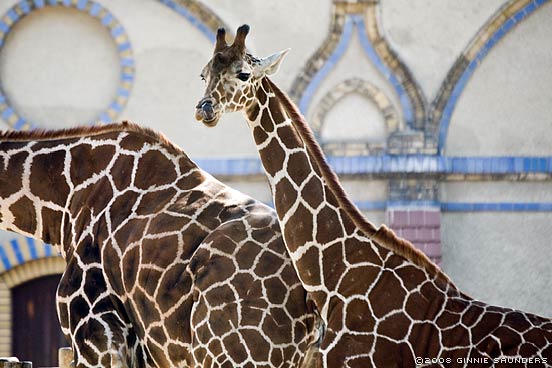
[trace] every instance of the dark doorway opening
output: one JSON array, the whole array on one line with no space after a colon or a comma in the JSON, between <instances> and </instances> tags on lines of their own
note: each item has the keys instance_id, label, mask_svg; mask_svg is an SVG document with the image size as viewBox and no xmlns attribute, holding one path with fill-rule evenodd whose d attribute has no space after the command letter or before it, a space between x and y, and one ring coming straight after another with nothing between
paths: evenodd
<instances>
[{"instance_id":1,"label":"dark doorway opening","mask_svg":"<svg viewBox=\"0 0 552 368\"><path fill-rule=\"evenodd\" d=\"M53 275L34 279L12 288L12 355L23 361L31 361L34 367L53 367L58 366L58 348L68 345L62 333L57 315L55 302L57 286L62 275Z\"/></svg>"}]
</instances>

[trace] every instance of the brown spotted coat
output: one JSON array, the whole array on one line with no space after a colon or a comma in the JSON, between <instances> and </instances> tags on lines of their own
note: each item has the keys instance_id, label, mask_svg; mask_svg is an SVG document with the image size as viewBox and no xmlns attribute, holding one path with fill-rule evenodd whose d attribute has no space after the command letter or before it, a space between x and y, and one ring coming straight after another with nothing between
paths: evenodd
<instances>
[{"instance_id":1,"label":"brown spotted coat","mask_svg":"<svg viewBox=\"0 0 552 368\"><path fill-rule=\"evenodd\" d=\"M308 366L308 350L316 341L316 319L285 249L275 214L264 205L222 184L200 169L177 147L158 134L133 124L125 123L108 126L48 132L16 132L0 133L0 228L33 237L57 246L68 264L58 289L57 306L62 328L73 347L76 367L289 367Z\"/></svg>"}]
</instances>

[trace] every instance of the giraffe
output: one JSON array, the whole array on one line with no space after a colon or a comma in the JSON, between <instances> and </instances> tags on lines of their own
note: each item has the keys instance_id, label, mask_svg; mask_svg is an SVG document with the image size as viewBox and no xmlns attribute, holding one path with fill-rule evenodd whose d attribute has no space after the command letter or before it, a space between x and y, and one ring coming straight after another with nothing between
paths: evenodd
<instances>
[{"instance_id":1,"label":"giraffe","mask_svg":"<svg viewBox=\"0 0 552 368\"><path fill-rule=\"evenodd\" d=\"M410 243L397 237L384 225L378 228L367 221L349 199L328 165L307 124L292 101L269 78L278 68L288 49L261 59L246 52L245 41L250 26L244 25L238 28L235 40L230 46L226 42L224 29L219 29L213 56L201 73L206 82L206 91L196 107L196 118L209 127L215 127L223 113L241 110L246 117L267 176L286 246L300 279L322 320L322 337L316 359L319 367L402 367L429 366L433 367L552 366L552 320L515 310L485 304L462 293L440 269Z\"/></svg>"},{"instance_id":2,"label":"giraffe","mask_svg":"<svg viewBox=\"0 0 552 368\"><path fill-rule=\"evenodd\" d=\"M0 133L0 228L36 238L56 246L68 264L57 290L57 309L63 332L72 344L75 367L307 367L318 339L318 319L285 249L276 216L270 208L224 185L195 165L182 150L158 133L131 123L76 128L68 130Z\"/></svg>"}]
</instances>

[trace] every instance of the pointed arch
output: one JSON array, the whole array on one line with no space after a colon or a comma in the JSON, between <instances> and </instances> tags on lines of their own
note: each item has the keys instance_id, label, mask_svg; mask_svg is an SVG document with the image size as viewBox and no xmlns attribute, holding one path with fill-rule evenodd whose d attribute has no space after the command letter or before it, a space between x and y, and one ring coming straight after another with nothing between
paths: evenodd
<instances>
[{"instance_id":1,"label":"pointed arch","mask_svg":"<svg viewBox=\"0 0 552 368\"><path fill-rule=\"evenodd\" d=\"M440 155L444 148L452 115L460 96L469 80L479 65L497 43L520 23L550 0L510 0L493 15L482 27L457 59L445 78L431 107L431 118L427 132L434 136L437 142L437 150Z\"/></svg>"},{"instance_id":2,"label":"pointed arch","mask_svg":"<svg viewBox=\"0 0 552 368\"><path fill-rule=\"evenodd\" d=\"M12 342L12 312L11 308L12 300L11 289L19 285L36 278L63 273L65 269L65 261L60 257L49 257L30 261L20 265L6 272L0 272L0 336L3 336L0 340L0 356L11 356Z\"/></svg>"},{"instance_id":3,"label":"pointed arch","mask_svg":"<svg viewBox=\"0 0 552 368\"><path fill-rule=\"evenodd\" d=\"M407 125L414 128L423 128L426 118L426 102L420 87L416 82L411 73L387 41L379 29L378 18L377 14L379 1L361 1L357 3L350 3L334 0L333 16L329 35L320 47L307 62L302 72L297 76L292 85L290 95L298 104L301 111L306 112L318 87L334 67L344 54L356 29L363 49L366 56L390 84L397 94Z\"/></svg>"},{"instance_id":4,"label":"pointed arch","mask_svg":"<svg viewBox=\"0 0 552 368\"><path fill-rule=\"evenodd\" d=\"M324 143L321 139L321 134L326 116L338 102L350 95L356 93L372 102L380 112L386 125L387 133L391 134L400 128L400 123L397 112L390 100L379 88L367 81L357 78L351 78L340 83L331 89L321 100L315 108L311 124L314 133L322 144L325 150L332 154L337 154L337 150L341 151L345 150L354 151L358 154L365 154L374 153L383 149L382 145L368 142L333 142L333 144Z\"/></svg>"}]
</instances>

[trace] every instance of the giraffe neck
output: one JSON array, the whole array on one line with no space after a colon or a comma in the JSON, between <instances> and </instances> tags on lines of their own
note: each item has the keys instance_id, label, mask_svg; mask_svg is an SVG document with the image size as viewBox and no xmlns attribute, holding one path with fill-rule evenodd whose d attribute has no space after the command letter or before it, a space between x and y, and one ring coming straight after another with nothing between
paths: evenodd
<instances>
[{"instance_id":1,"label":"giraffe neck","mask_svg":"<svg viewBox=\"0 0 552 368\"><path fill-rule=\"evenodd\" d=\"M181 152L170 152L173 148L146 134L142 134L138 126L122 124L98 128L86 128L81 131L62 131L42 133L0 133L0 228L35 238L58 247L64 257L71 252L74 245L87 236L97 237L107 233L105 227L120 220L110 213L109 207L119 205L117 198L125 198L128 194L144 196L148 191L155 191L171 182L181 182L189 179L196 186L203 178L198 168Z\"/></svg>"},{"instance_id":2,"label":"giraffe neck","mask_svg":"<svg viewBox=\"0 0 552 368\"><path fill-rule=\"evenodd\" d=\"M340 207L334 194L327 185L321 174L319 166L314 162L310 153L293 124L288 113L283 107L279 98L275 95L270 82L264 77L257 90L256 99L246 111L247 118L253 133L254 139L272 191L275 207L283 233L284 240L300 279L305 288L309 293L320 311L326 310L331 290L338 284L339 272L335 272L345 261L340 253L334 252L332 245L344 240L347 235L357 232L356 228L351 219ZM331 262L324 262L324 253L333 252Z\"/></svg>"},{"instance_id":3,"label":"giraffe neck","mask_svg":"<svg viewBox=\"0 0 552 368\"><path fill-rule=\"evenodd\" d=\"M362 233L378 243L385 248L402 257L416 265L427 270L430 274L435 275L436 279L445 284L452 284L451 280L421 251L409 243L396 237L395 234L384 225L377 229L367 220L349 198L341 185L337 176L330 167L308 124L291 99L273 83L267 78L268 87L274 92L275 96L282 105L284 110L290 115L292 126L297 132L300 138L303 142L310 156L315 168L318 168L324 181L334 196L336 201L353 223Z\"/></svg>"},{"instance_id":4,"label":"giraffe neck","mask_svg":"<svg viewBox=\"0 0 552 368\"><path fill-rule=\"evenodd\" d=\"M376 241L371 244L376 250L369 261L380 268L383 257L391 251L416 266L424 268L445 284L451 283L446 276L420 252L405 242L397 238L384 226L376 230L360 213L347 197L333 172L327 164L306 123L303 127L296 121L304 122L300 114L289 107L291 102L268 78L264 78L258 87L255 101L247 109L246 114L264 167L272 190L274 202L286 244L297 271L307 291L311 292L315 300L319 300L318 307L324 309L331 293L343 274L337 270L348 269L345 250L336 252L337 244L345 244L353 239L363 242Z\"/></svg>"}]
</instances>

